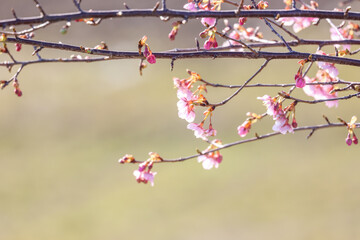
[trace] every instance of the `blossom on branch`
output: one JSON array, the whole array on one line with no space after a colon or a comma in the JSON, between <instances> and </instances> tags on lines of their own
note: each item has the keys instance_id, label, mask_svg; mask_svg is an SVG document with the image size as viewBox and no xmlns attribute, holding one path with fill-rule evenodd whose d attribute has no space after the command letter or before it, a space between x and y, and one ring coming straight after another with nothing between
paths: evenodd
<instances>
[{"instance_id":1,"label":"blossom on branch","mask_svg":"<svg viewBox=\"0 0 360 240\"><path fill-rule=\"evenodd\" d=\"M212 141L210 145L203 153L203 155L200 155L198 158L198 162L201 163L202 163L203 168L207 170L214 168L212 167L218 168L219 164L221 163L223 158L219 151L214 151L209 153L205 153L211 150L218 149L216 148L221 147L221 141L216 139L217 140Z\"/></svg>"},{"instance_id":2,"label":"blossom on branch","mask_svg":"<svg viewBox=\"0 0 360 240\"><path fill-rule=\"evenodd\" d=\"M333 85L309 85L307 84L303 89L306 95L313 97L316 100L326 100L326 99L330 100L334 98L337 98L337 92L332 90L334 90L335 89ZM306 76L304 78L306 83L319 82L334 82L338 80L336 79L331 77L329 73L327 71L323 70L318 70L316 77L312 79ZM337 107L338 105L338 100L334 100L332 101L327 101L325 102L326 106L330 108L333 107Z\"/></svg>"}]
</instances>

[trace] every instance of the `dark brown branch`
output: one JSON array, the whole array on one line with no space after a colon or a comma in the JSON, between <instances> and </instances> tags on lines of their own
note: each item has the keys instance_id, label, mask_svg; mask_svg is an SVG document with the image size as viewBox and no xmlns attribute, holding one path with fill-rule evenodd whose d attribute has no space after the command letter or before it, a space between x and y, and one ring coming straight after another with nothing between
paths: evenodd
<instances>
[{"instance_id":1,"label":"dark brown branch","mask_svg":"<svg viewBox=\"0 0 360 240\"><path fill-rule=\"evenodd\" d=\"M287 41L288 46L294 46L311 45L322 46L338 44L343 45L343 44L352 45L360 45L360 40L354 39L350 40L346 39L347 40L306 40L301 39L297 40ZM269 41L269 43L252 43L248 44L249 47L254 48L264 48L279 47L283 47L286 45L282 42L277 42ZM242 46L234 45L230 46L220 47L208 50L209 51L215 51L232 49L236 49L243 48ZM193 48L187 48L183 49L175 49L168 51L171 52L189 52L198 51L197 49ZM354 51L351 55L355 54L358 52ZM203 50L205 49L200 49Z\"/></svg>"},{"instance_id":2,"label":"dark brown branch","mask_svg":"<svg viewBox=\"0 0 360 240\"><path fill-rule=\"evenodd\" d=\"M260 51L255 54L251 52L221 52L201 51L196 52L185 53L167 52L152 52L159 59L171 59L176 58L176 59L203 58L236 58L259 59L307 59L311 56L312 61L318 61L335 63L345 65L356 66L360 66L360 60L333 56L326 56L324 55L295 52L280 53L276 52L266 52ZM111 57L111 58L122 59L141 59L144 57L135 52L126 52L103 50L99 50L97 49L80 47L71 45L26 39L14 38L8 38L7 42L19 43L31 45L39 47L48 48L78 52Z\"/></svg>"},{"instance_id":3,"label":"dark brown branch","mask_svg":"<svg viewBox=\"0 0 360 240\"><path fill-rule=\"evenodd\" d=\"M302 10L298 9L288 10L243 10L237 13L237 10L215 11L203 11L193 12L181 10L176 10L164 9L153 12L152 9L139 10L135 9L136 10L118 10L96 11L73 12L69 13L53 14L48 14L44 16L28 17L13 19L0 20L0 26L5 27L15 25L25 25L42 23L48 21L52 23L62 21L70 21L78 19L91 18L100 18L104 19L113 18L136 17L158 17L162 16L164 17L192 19L204 17L225 18L237 18L241 17L256 18L275 18L276 16L285 17L311 17L323 19L327 18L331 19L352 20L360 20L360 12L349 12L345 17L343 12L320 10Z\"/></svg>"}]
</instances>

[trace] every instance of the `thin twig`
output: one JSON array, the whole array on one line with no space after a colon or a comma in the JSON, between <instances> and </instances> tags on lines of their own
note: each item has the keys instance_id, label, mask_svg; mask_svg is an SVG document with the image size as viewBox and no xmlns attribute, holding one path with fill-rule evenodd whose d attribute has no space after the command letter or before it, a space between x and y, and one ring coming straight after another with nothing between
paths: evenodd
<instances>
[{"instance_id":1,"label":"thin twig","mask_svg":"<svg viewBox=\"0 0 360 240\"><path fill-rule=\"evenodd\" d=\"M174 159L163 159L163 161L155 162L153 163L170 163L181 162L195 158L196 158L202 155L213 152L218 151L235 146L243 144L260 140L276 136L282 134L279 132L274 132L266 134L262 135L259 135L255 137L243 140L237 141L231 143L225 144L215 149L210 150L206 152L193 155L185 157ZM293 128L294 132L307 131L314 131L323 129L340 127L344 127L344 123L332 123L330 124L319 125L309 126L299 127L294 129ZM131 163L142 163L142 161L135 161ZM358 123L354 124L358 127L360 127L360 123Z\"/></svg>"},{"instance_id":2,"label":"thin twig","mask_svg":"<svg viewBox=\"0 0 360 240\"><path fill-rule=\"evenodd\" d=\"M159 18L160 16L172 18L193 19L205 17L212 17L217 19L246 17L249 18L272 18L278 15L282 17L310 17L322 19L339 19L343 20L344 16L343 12L320 10L302 10L298 9L294 10L284 10L280 9L270 10L259 10L255 11L251 10L243 10L237 14L235 10L209 11L193 11L193 12L181 10L172 10L168 9L164 10L160 10L153 12L152 9L129 9L125 10L114 10L100 11L92 10L94 11L75 12L55 14L47 14L46 17L40 16L12 19L0 20L0 26L5 27L14 25L25 25L42 23L48 21L52 23L62 21L69 21L87 18L100 18L104 19L113 18L140 17L154 17ZM360 20L360 12L349 12L345 19L357 21Z\"/></svg>"},{"instance_id":3,"label":"thin twig","mask_svg":"<svg viewBox=\"0 0 360 240\"><path fill-rule=\"evenodd\" d=\"M252 80L264 69L271 59L267 59L262 65L247 81L236 91L230 96L226 99L219 103L215 104L208 104L211 106L216 106L214 107L220 106L225 104L237 95L248 83Z\"/></svg>"}]
</instances>

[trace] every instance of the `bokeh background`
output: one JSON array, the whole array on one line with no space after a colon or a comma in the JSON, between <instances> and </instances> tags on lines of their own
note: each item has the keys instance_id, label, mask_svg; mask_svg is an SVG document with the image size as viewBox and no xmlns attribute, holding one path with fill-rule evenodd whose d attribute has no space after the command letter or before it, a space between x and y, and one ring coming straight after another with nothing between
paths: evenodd
<instances>
[{"instance_id":1,"label":"bokeh background","mask_svg":"<svg viewBox=\"0 0 360 240\"><path fill-rule=\"evenodd\" d=\"M127 152L139 159L147 159L149 151L155 151L165 158L175 158L192 154L207 147L202 141L194 139L193 132L186 129L186 122L177 118L176 91L173 87L172 77L186 78L186 68L198 72L205 79L211 82L240 84L254 73L263 61L240 59L223 60L177 60L171 73L169 60L161 60L145 69L142 78L138 72L138 60L123 60L85 64L46 64L27 66L19 76L20 86L24 94L21 98L15 96L11 87L1 90L0 98L0 240L33 240L50 239L54 240L137 239L264 239L311 240L360 239L360 207L359 146L348 147L344 140L347 133L345 128L319 131L306 141L307 133L290 134L239 146L223 151L224 159L218 169L205 172L195 159L183 163L155 165L154 169L157 173L154 187L136 183L132 173L137 165L120 165L116 161ZM177 47L194 47L194 39L203 27L194 19L182 27L175 41L170 42L167 37L172 23L150 18L104 20L98 28L75 22L65 36L58 32L65 23L58 23L35 33L38 39L92 47L104 40L112 50L137 50L137 41L145 34L153 51L163 51ZM218 137L226 143L239 140L236 129L244 120L248 111L262 113L265 109L256 97L266 94L275 95L278 89L248 89L228 104L216 110L214 117L214 126L218 131ZM300 126L323 123L323 113L335 122L338 115L348 121L354 114L360 117L357 99L341 102L337 109L328 109L322 104L312 106L298 105L297 119ZM273 61L253 82L291 82L298 67L295 61ZM12 18L11 8L15 9L19 16L31 16L39 14L31 0L1 0L0 19ZM75 11L72 1L42 0L43 7L49 13ZM123 9L122 1L83 0L84 9ZM306 38L329 38L328 25L323 20L319 26L301 31L300 36ZM359 69L339 66L341 79L358 81ZM264 134L271 131L272 119L265 119L252 128L252 133ZM209 89L209 100L216 102L231 94L229 90ZM127 1L130 8L149 8L154 6L156 1ZM24 46L22 51L13 55L18 59L31 59L32 48ZM259 25L265 36L275 39L262 23L252 19L247 26ZM41 52L44 57L68 56L72 54L49 50ZM320 8L331 9L337 6L337 1L320 1ZM181 8L186 1L168 0L169 8ZM271 8L284 7L281 0L269 2ZM16 69L11 74L0 68L1 79L9 79ZM297 96L306 97L300 89L296 91ZM314 47L297 50L315 51ZM353 4L353 9L360 9L358 4Z\"/></svg>"}]
</instances>

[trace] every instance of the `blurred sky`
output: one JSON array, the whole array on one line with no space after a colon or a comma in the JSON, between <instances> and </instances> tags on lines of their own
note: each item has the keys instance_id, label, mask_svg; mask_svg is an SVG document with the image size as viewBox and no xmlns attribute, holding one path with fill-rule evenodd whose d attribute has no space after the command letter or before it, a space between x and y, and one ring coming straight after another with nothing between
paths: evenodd
<instances>
[{"instance_id":1,"label":"blurred sky","mask_svg":"<svg viewBox=\"0 0 360 240\"><path fill-rule=\"evenodd\" d=\"M131 153L138 159L146 159L151 150L166 158L175 158L192 154L207 147L202 141L194 139L193 133L185 128L187 123L177 117L176 94L172 80L174 76L185 78L187 68L197 72L205 79L211 82L240 84L250 77L264 61L260 60L232 59L177 60L171 73L169 60L161 60L145 69L142 78L138 72L138 60L123 60L85 64L46 64L27 66L18 77L24 95L20 98L15 96L11 87L2 90L0 96L0 180L0 240L33 240L50 239L54 240L139 239L286 239L291 240L310 239L360 239L360 213L359 146L348 147L344 141L347 133L345 128L317 132L307 141L305 132L259 141L223 151L224 159L218 169L205 172L195 159L184 163L155 165L155 186L137 184L132 174L136 165L118 165L117 160L126 153ZM171 21L165 23L153 18L104 20L98 28L75 22L65 36L58 32L65 23L52 24L48 29L36 32L36 39L93 47L104 40L112 50L137 51L137 41L144 35L148 35L148 43L153 51L163 51L177 47L195 47L194 39L202 29L201 23L193 20L182 26L175 41L171 42L166 38L171 29ZM245 120L247 111L262 113L265 109L256 97L266 94L275 95L279 89L248 89L224 107L218 108L214 114L214 126L218 131L218 137L225 143L240 140L235 129ZM323 123L322 114L327 115L334 122L339 115L347 121L354 115L360 117L357 99L339 103L339 108L329 109L322 104L311 106L300 105L297 109L297 120L300 126ZM296 61L273 61L258 77L256 82L291 83L298 66ZM19 16L31 16L39 14L32 1L18 0L1 0L0 19L12 18L11 8L15 9ZM72 1L40 0L47 13L58 13L75 10ZM84 9L124 9L121 1L108 1L82 0ZM305 38L329 38L328 26L324 20L319 26L304 30L299 35ZM359 69L340 66L340 79L358 81ZM252 133L264 134L271 131L272 119L265 119L253 127ZM210 89L208 95L213 103L228 97L233 91ZM156 1L127 1L130 8L149 8L154 6ZM15 59L31 59L32 48L24 46L20 53L14 53ZM74 53L58 53L52 50L43 50L42 57L66 57ZM329 9L336 7L336 1L320 1L320 8ZM181 8L186 1L168 1L169 8ZM1 79L9 79L16 69L10 73L0 68ZM260 23L261 30L272 39L277 38ZM281 0L269 2L271 7L284 7ZM248 26L257 26L259 22L251 19ZM315 51L314 47L299 49L303 51ZM295 95L309 99L299 90ZM359 3L353 5L353 9L359 9ZM7 58L2 54L1 61Z\"/></svg>"}]
</instances>

